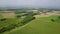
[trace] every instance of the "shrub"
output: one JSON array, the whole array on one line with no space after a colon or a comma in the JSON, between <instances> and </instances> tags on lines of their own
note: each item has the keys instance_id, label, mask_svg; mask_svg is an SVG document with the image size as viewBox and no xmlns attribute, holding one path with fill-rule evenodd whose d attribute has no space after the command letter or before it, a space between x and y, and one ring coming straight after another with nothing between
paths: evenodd
<instances>
[{"instance_id":1,"label":"shrub","mask_svg":"<svg viewBox=\"0 0 60 34\"><path fill-rule=\"evenodd\" d=\"M0 31L0 33L2 33L6 31L10 31L11 29L15 28L16 24L13 24L6 27L3 27Z\"/></svg>"},{"instance_id":2,"label":"shrub","mask_svg":"<svg viewBox=\"0 0 60 34\"><path fill-rule=\"evenodd\" d=\"M6 27L3 27L0 31L0 33L5 32L7 30Z\"/></svg>"},{"instance_id":3,"label":"shrub","mask_svg":"<svg viewBox=\"0 0 60 34\"><path fill-rule=\"evenodd\" d=\"M34 16L33 18L33 13L29 13L29 15L26 15L28 16L24 18L23 21L20 22L24 24L34 19L36 18Z\"/></svg>"},{"instance_id":4,"label":"shrub","mask_svg":"<svg viewBox=\"0 0 60 34\"><path fill-rule=\"evenodd\" d=\"M0 19L0 21L5 21L6 19L7 18L4 18Z\"/></svg>"},{"instance_id":5,"label":"shrub","mask_svg":"<svg viewBox=\"0 0 60 34\"><path fill-rule=\"evenodd\" d=\"M54 22L54 19L51 19L52 22Z\"/></svg>"},{"instance_id":6,"label":"shrub","mask_svg":"<svg viewBox=\"0 0 60 34\"><path fill-rule=\"evenodd\" d=\"M17 16L17 18L20 18L22 16Z\"/></svg>"},{"instance_id":7,"label":"shrub","mask_svg":"<svg viewBox=\"0 0 60 34\"><path fill-rule=\"evenodd\" d=\"M60 19L60 16L57 17Z\"/></svg>"}]
</instances>

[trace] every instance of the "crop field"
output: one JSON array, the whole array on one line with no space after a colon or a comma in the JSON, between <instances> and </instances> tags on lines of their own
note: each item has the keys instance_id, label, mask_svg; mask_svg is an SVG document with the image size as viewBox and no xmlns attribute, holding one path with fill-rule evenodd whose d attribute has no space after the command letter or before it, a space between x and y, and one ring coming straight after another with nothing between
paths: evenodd
<instances>
[{"instance_id":1,"label":"crop field","mask_svg":"<svg viewBox=\"0 0 60 34\"><path fill-rule=\"evenodd\" d=\"M58 16L52 16L48 17L44 17L38 18L34 20L31 21L31 23L30 21L28 25L23 28L20 29L12 32L7 33L7 32L4 34L60 34L60 18L59 20ZM54 21L51 21L51 19L54 19ZM17 29L18 29L18 28L17 27Z\"/></svg>"}]
</instances>

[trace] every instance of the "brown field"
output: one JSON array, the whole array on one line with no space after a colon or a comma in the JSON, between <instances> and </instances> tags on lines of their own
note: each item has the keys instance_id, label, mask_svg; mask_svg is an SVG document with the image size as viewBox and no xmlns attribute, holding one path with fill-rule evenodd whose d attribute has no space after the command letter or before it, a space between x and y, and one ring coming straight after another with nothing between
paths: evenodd
<instances>
[{"instance_id":1,"label":"brown field","mask_svg":"<svg viewBox=\"0 0 60 34\"><path fill-rule=\"evenodd\" d=\"M13 13L4 13L1 15L5 18L14 18L16 16L15 13L11 12Z\"/></svg>"},{"instance_id":2,"label":"brown field","mask_svg":"<svg viewBox=\"0 0 60 34\"><path fill-rule=\"evenodd\" d=\"M37 18L43 17L47 17L55 15L60 15L60 14L59 14L56 12L49 12L45 13L42 13L38 15L33 16Z\"/></svg>"}]
</instances>

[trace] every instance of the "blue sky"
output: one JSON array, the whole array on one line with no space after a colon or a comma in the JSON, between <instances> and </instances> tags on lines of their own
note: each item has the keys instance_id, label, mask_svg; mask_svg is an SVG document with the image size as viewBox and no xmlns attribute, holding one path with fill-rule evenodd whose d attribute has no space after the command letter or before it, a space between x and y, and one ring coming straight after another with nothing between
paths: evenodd
<instances>
[{"instance_id":1,"label":"blue sky","mask_svg":"<svg viewBox=\"0 0 60 34\"><path fill-rule=\"evenodd\" d=\"M60 8L60 0L0 0L0 7L16 7L20 6L21 8L21 6L30 7L53 7Z\"/></svg>"}]
</instances>

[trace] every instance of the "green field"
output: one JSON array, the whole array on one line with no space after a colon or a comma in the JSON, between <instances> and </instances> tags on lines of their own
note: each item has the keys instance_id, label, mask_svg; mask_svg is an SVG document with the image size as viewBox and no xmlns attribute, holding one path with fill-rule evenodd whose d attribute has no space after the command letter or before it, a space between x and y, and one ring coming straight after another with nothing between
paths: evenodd
<instances>
[{"instance_id":1,"label":"green field","mask_svg":"<svg viewBox=\"0 0 60 34\"><path fill-rule=\"evenodd\" d=\"M6 27L12 24L16 24L20 22L22 19L20 18L21 19L13 18L7 18L7 20L5 21L0 21L0 29L4 27Z\"/></svg>"},{"instance_id":2,"label":"green field","mask_svg":"<svg viewBox=\"0 0 60 34\"><path fill-rule=\"evenodd\" d=\"M60 18L59 20L58 16L52 16L48 17L38 18L30 22L29 23L28 25L23 28L20 29L12 32L9 32L8 34L60 34ZM51 19L54 19L54 22L51 21ZM5 34L6 34L8 33L6 32ZM18 28L17 27L17 29L18 29Z\"/></svg>"},{"instance_id":3,"label":"green field","mask_svg":"<svg viewBox=\"0 0 60 34\"><path fill-rule=\"evenodd\" d=\"M0 32L4 30L2 30L5 26L7 31L1 33L4 34L60 34L60 18L57 16L53 16L45 17L37 18L33 20L30 19L34 17L32 15L34 14L30 13L29 14L27 17L23 18L17 17L18 16L24 15L22 13L18 13L17 12L16 17L12 18L6 18L6 20L5 21L1 21L2 18L3 20L3 18L2 14L4 13L0 13ZM11 30L7 30L9 29L9 25ZM55 19L53 21L50 19ZM30 20L32 21L29 21ZM23 26L20 26L21 25ZM15 27L15 28L14 29L14 27ZM13 29L12 30L12 28L13 28Z\"/></svg>"},{"instance_id":4,"label":"green field","mask_svg":"<svg viewBox=\"0 0 60 34\"><path fill-rule=\"evenodd\" d=\"M34 17L31 15L34 15L29 13L29 15L25 16L27 17L21 18L20 19L21 13L19 14L15 14L17 15L13 18L4 18L4 16L2 16L2 12L0 18L1 18L0 21L0 34L11 31L13 30L26 24L30 21L36 18L32 18ZM18 16L20 17L17 17Z\"/></svg>"},{"instance_id":5,"label":"green field","mask_svg":"<svg viewBox=\"0 0 60 34\"><path fill-rule=\"evenodd\" d=\"M5 21L1 21L1 19L3 19L2 13L3 15L4 13L5 12L0 12L0 29L3 29L1 28L6 27L12 24L17 24L23 20L22 18L15 18L17 17L11 18L6 18L6 20Z\"/></svg>"},{"instance_id":6,"label":"green field","mask_svg":"<svg viewBox=\"0 0 60 34\"><path fill-rule=\"evenodd\" d=\"M2 16L0 12L0 19L4 17Z\"/></svg>"}]
</instances>

